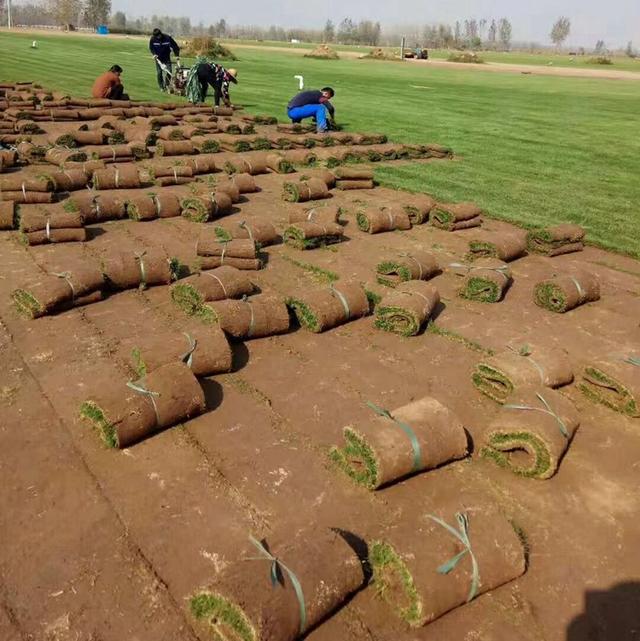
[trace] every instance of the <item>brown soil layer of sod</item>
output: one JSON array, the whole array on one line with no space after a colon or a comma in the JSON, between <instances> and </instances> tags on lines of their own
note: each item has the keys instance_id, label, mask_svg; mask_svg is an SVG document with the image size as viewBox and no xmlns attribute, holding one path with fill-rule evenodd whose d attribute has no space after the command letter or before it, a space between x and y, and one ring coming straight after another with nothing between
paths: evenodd
<instances>
[{"instance_id":1,"label":"brown soil layer of sod","mask_svg":"<svg viewBox=\"0 0 640 641\"><path fill-rule=\"evenodd\" d=\"M434 512L446 501L459 501L459 507L498 504L528 535L529 571L515 582L454 611L410 635L368 587L307 637L313 641L465 638L472 633L484 640L564 641L569 623L583 612L585 590L605 590L639 575L640 553L636 550L637 466L640 444L637 421L590 402L573 385L561 389L580 409L581 425L554 478L543 483L519 478L476 455L372 494L357 486L328 463L328 447L342 444L342 426L373 419L367 400L391 410L428 394L454 410L477 443L501 407L475 390L470 376L483 354L532 341L566 348L576 374L593 354L632 350L640 341L637 308L640 291L640 263L595 249L558 257L526 256L509 264L515 281L499 305L477 304L457 297L462 279L446 267L462 259L475 230L452 233L421 225L406 231L371 236L356 229L356 205L397 205L400 194L380 188L352 194L334 191L326 204L345 207L345 243L302 253L281 244L265 248L267 267L249 275L261 291L288 296L296 291L354 280L381 294L386 289L375 283L376 265L385 256L422 250L435 254L443 272L431 280L443 299L432 327L408 340L376 329L370 316L318 335L303 330L233 345L235 371L203 380L209 412L121 452L106 449L78 413L80 402L128 376L125 351L138 333L180 330L187 317L172 303L167 286L118 293L99 303L29 322L18 317L8 298L13 287L44 269L61 272L67 259L97 260L112 251L158 247L196 269L195 245L203 226L178 218L141 222L125 220L89 226L90 243L25 248L14 233L0 233L0 258L6 278L0 279L0 348L5 366L0 398L4 443L0 459L9 481L2 486L5 544L0 554L1 603L0 632L62 639L94 636L106 641L128 638L197 639L184 599L239 557L249 534L283 539L291 529L341 527L371 541L401 519ZM536 306L531 296L535 283L573 265L599 275L602 299L559 316ZM261 191L247 195L225 222L266 218L281 232L300 205L281 202L282 175L255 176ZM509 225L485 219L484 228L494 232L512 229ZM117 190L122 198L152 190ZM618 638L623 631L610 626L608 636ZM267 578L269 564L255 561ZM189 194L188 187L171 187L176 193Z\"/></svg>"}]
</instances>

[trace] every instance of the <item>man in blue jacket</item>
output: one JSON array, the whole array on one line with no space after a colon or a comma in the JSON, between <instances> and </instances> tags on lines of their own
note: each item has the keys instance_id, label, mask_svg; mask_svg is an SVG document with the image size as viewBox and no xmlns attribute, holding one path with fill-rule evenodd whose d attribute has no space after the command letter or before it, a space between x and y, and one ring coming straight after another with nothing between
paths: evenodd
<instances>
[{"instance_id":1,"label":"man in blue jacket","mask_svg":"<svg viewBox=\"0 0 640 641\"><path fill-rule=\"evenodd\" d=\"M329 130L327 114L329 115L329 119L333 122L335 115L335 110L330 100L335 94L334 90L330 87L325 87L321 90L312 90L300 92L290 100L287 106L287 114L293 123L300 123L303 118L314 117L318 133L322 133Z\"/></svg>"},{"instance_id":2,"label":"man in blue jacket","mask_svg":"<svg viewBox=\"0 0 640 641\"><path fill-rule=\"evenodd\" d=\"M152 33L149 43L149 49L156 63L157 79L158 85L161 91L165 91L168 88L169 78L164 72L159 63L162 63L168 70L170 74L172 72L171 51L176 57L177 64L179 62L180 48L173 38L169 35L163 33L159 28L155 28Z\"/></svg>"}]
</instances>

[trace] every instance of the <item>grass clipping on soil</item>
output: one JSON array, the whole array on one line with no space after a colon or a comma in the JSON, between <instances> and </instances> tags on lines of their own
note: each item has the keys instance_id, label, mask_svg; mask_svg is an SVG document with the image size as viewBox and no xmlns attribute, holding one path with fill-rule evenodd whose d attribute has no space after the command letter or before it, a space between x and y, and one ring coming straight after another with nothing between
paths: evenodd
<instances>
[{"instance_id":1,"label":"grass clipping on soil","mask_svg":"<svg viewBox=\"0 0 640 641\"><path fill-rule=\"evenodd\" d=\"M322 44L314 49L309 53L303 56L307 58L328 59L335 60L339 59L337 52L326 44Z\"/></svg>"}]
</instances>

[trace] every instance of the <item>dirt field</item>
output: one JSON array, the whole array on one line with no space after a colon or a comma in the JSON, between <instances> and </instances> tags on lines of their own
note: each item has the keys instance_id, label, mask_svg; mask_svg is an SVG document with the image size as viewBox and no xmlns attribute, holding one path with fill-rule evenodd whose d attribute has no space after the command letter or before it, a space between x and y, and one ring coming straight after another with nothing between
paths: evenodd
<instances>
[{"instance_id":1,"label":"dirt field","mask_svg":"<svg viewBox=\"0 0 640 641\"><path fill-rule=\"evenodd\" d=\"M106 449L79 414L80 403L124 377L116 346L132 335L181 326L185 318L172 302L166 286L116 293L101 302L30 321L19 316L9 300L12 289L77 257L90 261L116 248L160 248L187 265L195 260L195 244L204 226L178 217L144 222L124 220L92 225L90 242L24 247L15 232L0 232L0 350L3 366L0 390L2 545L0 552L0 638L10 640L178 641L213 638L202 633L188 612L188 597L237 561L249 533L274 541L286 541L303 530L308 536L330 527L350 531L367 544L395 527L450 505L462 511L497 507L524 530L528 548L528 570L522 577L450 612L424 628L408 631L369 587L360 590L344 607L306 636L313 641L463 640L468 641L631 641L638 631L640 553L636 550L640 448L638 421L589 402L572 384L561 390L580 410L580 426L556 476L546 482L521 478L479 457L476 451L468 458L413 477L374 493L356 486L328 461L328 447L341 443L342 426L372 420L367 400L390 410L427 395L438 399L458 414L475 445L479 443L500 407L473 388L470 374L482 355L524 342L543 343L568 350L576 376L590 357L613 352L637 353L640 342L640 262L588 247L583 252L550 258L528 255L511 263L514 283L500 304L466 302L457 295L461 279L445 266L462 259L475 230L448 232L423 224L406 231L369 235L358 230L353 214L359 204L385 205L401 202L406 195L379 188L351 193L333 190L330 202L346 208L345 243L303 252L281 244L266 248L267 268L248 273L260 290L286 297L301 289L322 287L322 275L334 271L341 282L363 282L376 292L375 266L385 255L422 249L434 253L444 271L433 279L442 299L433 328L409 339L376 330L369 316L317 335L296 327L284 335L234 343L234 372L202 380L208 412L122 451ZM533 304L532 289L537 281L576 266L598 275L603 297L560 316ZM254 177L261 191L246 195L227 220L269 220L282 232L295 205L281 201L283 176L271 173ZM508 230L511 226L485 218L485 230ZM40 123L53 132L70 126ZM187 195L187 187L165 188Z\"/></svg>"}]
</instances>

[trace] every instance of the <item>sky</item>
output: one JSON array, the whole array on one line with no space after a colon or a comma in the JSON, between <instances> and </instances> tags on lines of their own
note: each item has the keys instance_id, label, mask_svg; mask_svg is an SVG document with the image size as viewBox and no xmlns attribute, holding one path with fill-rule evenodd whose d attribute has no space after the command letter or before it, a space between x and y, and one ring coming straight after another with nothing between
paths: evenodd
<instances>
[{"instance_id":1,"label":"sky","mask_svg":"<svg viewBox=\"0 0 640 641\"><path fill-rule=\"evenodd\" d=\"M404 0L400 3L392 0L275 0L235 0L231 2L204 2L200 0L181 0L180 4L172 0L138 0L133 4L126 0L112 0L113 11L122 10L128 15L188 15L194 25L202 21L207 25L224 18L228 24L268 26L274 24L285 27L321 28L329 18L337 25L345 16L357 21L364 19L379 21L385 26L412 25L441 22L452 23L457 20L507 17L513 24L513 41L550 44L549 33L556 18L564 14L571 19L571 33L565 45L592 47L601 38L609 48L625 46L630 39L640 48L640 0L527 0L446 0L435 4L424 0Z\"/></svg>"}]
</instances>

